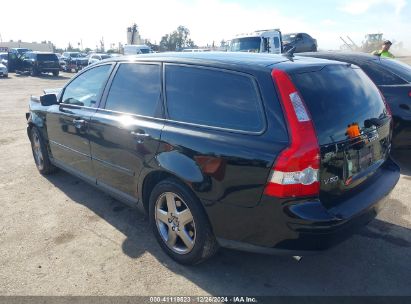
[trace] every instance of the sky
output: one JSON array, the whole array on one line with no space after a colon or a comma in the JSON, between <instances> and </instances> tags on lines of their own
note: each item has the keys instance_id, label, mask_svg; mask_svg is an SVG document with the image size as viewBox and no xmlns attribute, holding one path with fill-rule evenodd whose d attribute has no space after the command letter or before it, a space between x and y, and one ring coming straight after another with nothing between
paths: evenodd
<instances>
[{"instance_id":1,"label":"sky","mask_svg":"<svg viewBox=\"0 0 411 304\"><path fill-rule=\"evenodd\" d=\"M138 25L142 37L158 44L162 36L173 31L180 25L184 25L190 30L192 39L198 45L203 46L214 43L219 44L222 39L229 40L237 34L263 29L280 28L283 33L292 32L306 32L317 39L320 49L338 49L342 43L339 37L350 36L357 44L361 44L366 33L383 32L385 38L402 43L411 50L411 0L299 0L287 1L265 0L254 1L250 0L169 0L165 1L155 0L135 0L97 1L75 0L64 1L46 0L21 0L19 1L4 1L1 7L0 34L2 41L17 40L28 42L52 41L56 46L64 48L70 43L75 47L81 40L84 47L96 48L101 38L104 38L106 49L113 43L126 43L126 28L134 23Z\"/></svg>"}]
</instances>

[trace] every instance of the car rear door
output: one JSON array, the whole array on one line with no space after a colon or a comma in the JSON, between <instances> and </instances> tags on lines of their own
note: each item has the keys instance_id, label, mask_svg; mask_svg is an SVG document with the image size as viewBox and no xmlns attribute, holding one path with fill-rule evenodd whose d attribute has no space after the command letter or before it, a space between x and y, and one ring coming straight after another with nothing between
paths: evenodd
<instances>
[{"instance_id":1,"label":"car rear door","mask_svg":"<svg viewBox=\"0 0 411 304\"><path fill-rule=\"evenodd\" d=\"M55 105L50 107L46 114L48 138L53 159L57 164L70 170L73 170L86 178L92 179L95 175L92 167L88 132L90 117L95 112L105 85L109 77L113 64L105 64L90 69L80 74L67 84L60 95L60 105Z\"/></svg>"},{"instance_id":2,"label":"car rear door","mask_svg":"<svg viewBox=\"0 0 411 304\"><path fill-rule=\"evenodd\" d=\"M282 120L282 115L274 115L282 112L280 106L273 96L275 92L269 77L265 74L260 83L251 75L228 70L186 65L165 64L165 76L166 98L168 118L162 134L162 144L157 157L160 165L189 183L200 199L206 204L229 204L233 206L252 207L258 204L264 189L273 161L277 155L288 143L287 131ZM267 118L264 111L263 99L267 98ZM259 85L265 85L261 91Z\"/></svg>"},{"instance_id":3,"label":"car rear door","mask_svg":"<svg viewBox=\"0 0 411 304\"><path fill-rule=\"evenodd\" d=\"M104 102L92 117L89 127L89 133L93 166L96 172L97 184L121 195L127 199L134 201L137 196L137 181L142 168L147 165L154 156L158 148L162 128L164 124L162 118L161 71L161 63L135 63L125 62L119 64L105 93Z\"/></svg>"}]
</instances>

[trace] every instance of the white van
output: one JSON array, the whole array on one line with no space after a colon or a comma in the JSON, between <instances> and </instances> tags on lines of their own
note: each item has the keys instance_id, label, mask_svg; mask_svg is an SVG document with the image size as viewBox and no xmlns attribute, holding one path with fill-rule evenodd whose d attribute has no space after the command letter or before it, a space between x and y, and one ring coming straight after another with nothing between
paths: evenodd
<instances>
[{"instance_id":1,"label":"white van","mask_svg":"<svg viewBox=\"0 0 411 304\"><path fill-rule=\"evenodd\" d=\"M124 45L124 55L132 55L143 54L152 53L152 50L146 45Z\"/></svg>"}]
</instances>

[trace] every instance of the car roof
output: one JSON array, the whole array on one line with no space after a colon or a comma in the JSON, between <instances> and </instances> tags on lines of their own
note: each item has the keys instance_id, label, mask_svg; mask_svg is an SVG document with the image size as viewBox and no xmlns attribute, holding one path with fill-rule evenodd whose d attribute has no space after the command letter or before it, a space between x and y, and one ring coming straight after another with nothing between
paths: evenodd
<instances>
[{"instance_id":1,"label":"car roof","mask_svg":"<svg viewBox=\"0 0 411 304\"><path fill-rule=\"evenodd\" d=\"M336 52L329 51L327 52L313 52L301 53L298 55L302 56L305 56L319 58L335 60L344 61L354 63L362 63L368 61L378 60L380 58L378 57L370 54L357 52Z\"/></svg>"},{"instance_id":2,"label":"car roof","mask_svg":"<svg viewBox=\"0 0 411 304\"><path fill-rule=\"evenodd\" d=\"M26 53L41 54L56 54L52 52L47 52L35 51L31 51Z\"/></svg>"},{"instance_id":3,"label":"car roof","mask_svg":"<svg viewBox=\"0 0 411 304\"><path fill-rule=\"evenodd\" d=\"M308 65L324 66L328 64L341 64L341 62L332 61L298 56L291 58L282 55L272 54L250 53L242 52L164 52L166 53L161 53L121 56L104 60L104 62L133 61L151 61L175 63L180 63L208 65L217 65L251 67L265 69L272 69L274 65L281 63L288 63L290 66L294 64L299 66ZM289 65L282 65L286 68Z\"/></svg>"}]
</instances>

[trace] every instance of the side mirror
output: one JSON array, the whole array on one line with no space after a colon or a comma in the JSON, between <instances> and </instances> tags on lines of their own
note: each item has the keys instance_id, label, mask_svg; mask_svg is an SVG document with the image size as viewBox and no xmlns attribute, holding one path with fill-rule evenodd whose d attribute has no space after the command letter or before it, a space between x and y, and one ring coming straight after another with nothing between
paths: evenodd
<instances>
[{"instance_id":1,"label":"side mirror","mask_svg":"<svg viewBox=\"0 0 411 304\"><path fill-rule=\"evenodd\" d=\"M40 98L41 105L44 106L49 106L58 104L57 97L55 94L45 94L47 95L42 95Z\"/></svg>"}]
</instances>

